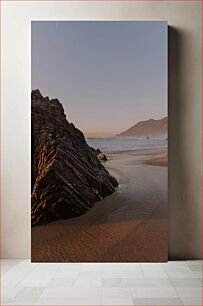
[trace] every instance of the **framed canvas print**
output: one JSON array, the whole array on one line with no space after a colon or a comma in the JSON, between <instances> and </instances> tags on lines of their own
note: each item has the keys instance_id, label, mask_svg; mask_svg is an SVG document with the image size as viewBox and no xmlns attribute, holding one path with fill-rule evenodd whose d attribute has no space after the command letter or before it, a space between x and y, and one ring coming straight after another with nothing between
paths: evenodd
<instances>
[{"instance_id":1,"label":"framed canvas print","mask_svg":"<svg viewBox=\"0 0 203 306\"><path fill-rule=\"evenodd\" d=\"M33 21L31 28L32 73L31 114L32 182L31 207L32 239L31 249L33 262L156 262L167 261L168 254L167 207L168 123L167 104L167 22L163 21Z\"/></svg>"}]
</instances>

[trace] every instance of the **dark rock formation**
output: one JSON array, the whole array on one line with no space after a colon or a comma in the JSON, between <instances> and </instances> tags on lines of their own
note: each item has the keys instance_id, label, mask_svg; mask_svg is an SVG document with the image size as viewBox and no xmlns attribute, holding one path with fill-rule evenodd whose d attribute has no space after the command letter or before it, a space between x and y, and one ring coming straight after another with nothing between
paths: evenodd
<instances>
[{"instance_id":1,"label":"dark rock formation","mask_svg":"<svg viewBox=\"0 0 203 306\"><path fill-rule=\"evenodd\" d=\"M31 95L32 101L32 109L31 113L32 119L32 217L32 225L44 224L59 219L64 219L79 216L89 210L95 202L114 192L115 188L118 184L115 178L111 176L101 163L96 157L92 149L88 146L82 133L70 123L66 119L62 105L57 99L49 100L48 96L44 98L38 90L34 90Z\"/></svg>"},{"instance_id":2,"label":"dark rock formation","mask_svg":"<svg viewBox=\"0 0 203 306\"><path fill-rule=\"evenodd\" d=\"M107 161L107 159L106 155L102 152L98 153L97 156L98 160L105 161Z\"/></svg>"},{"instance_id":3,"label":"dark rock formation","mask_svg":"<svg viewBox=\"0 0 203 306\"><path fill-rule=\"evenodd\" d=\"M100 149L96 149L96 151L93 147L92 149L93 151L95 156L99 159L97 160L103 161L107 161L107 156L106 158L105 152L104 154L101 150L100 152Z\"/></svg>"}]
</instances>

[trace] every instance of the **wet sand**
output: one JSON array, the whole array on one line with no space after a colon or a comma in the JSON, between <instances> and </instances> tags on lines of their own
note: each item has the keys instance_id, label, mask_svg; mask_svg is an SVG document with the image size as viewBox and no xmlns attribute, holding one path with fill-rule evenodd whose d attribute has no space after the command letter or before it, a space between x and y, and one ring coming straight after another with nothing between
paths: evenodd
<instances>
[{"instance_id":1,"label":"wet sand","mask_svg":"<svg viewBox=\"0 0 203 306\"><path fill-rule=\"evenodd\" d=\"M167 210L167 169L166 164L167 148L154 149L113 153L108 155L109 160L103 163L109 172L117 178L119 182L119 186L115 193L96 203L92 209L84 215L79 217L61 221L57 221L44 226L39 226L32 228L32 262L138 262L167 261L168 251Z\"/></svg>"},{"instance_id":2,"label":"wet sand","mask_svg":"<svg viewBox=\"0 0 203 306\"><path fill-rule=\"evenodd\" d=\"M168 166L168 157L166 156L161 157L152 159L146 161L146 164L148 164L160 166Z\"/></svg>"}]
</instances>

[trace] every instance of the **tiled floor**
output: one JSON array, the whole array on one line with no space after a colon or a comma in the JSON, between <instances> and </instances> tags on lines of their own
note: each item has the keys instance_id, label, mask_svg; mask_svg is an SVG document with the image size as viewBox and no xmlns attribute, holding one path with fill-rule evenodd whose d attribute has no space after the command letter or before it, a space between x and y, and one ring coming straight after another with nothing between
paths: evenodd
<instances>
[{"instance_id":1,"label":"tiled floor","mask_svg":"<svg viewBox=\"0 0 203 306\"><path fill-rule=\"evenodd\" d=\"M113 264L57 264L31 263L27 260L1 260L1 281L2 289L1 293L2 297L1 305L107 305L202 305L202 261L183 261L163 263Z\"/></svg>"}]
</instances>

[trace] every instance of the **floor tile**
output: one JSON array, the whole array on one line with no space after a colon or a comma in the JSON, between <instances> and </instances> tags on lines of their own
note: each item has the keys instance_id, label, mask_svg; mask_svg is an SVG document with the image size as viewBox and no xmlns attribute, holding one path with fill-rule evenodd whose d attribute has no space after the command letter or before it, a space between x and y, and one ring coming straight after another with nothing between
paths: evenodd
<instances>
[{"instance_id":1,"label":"floor tile","mask_svg":"<svg viewBox=\"0 0 203 306\"><path fill-rule=\"evenodd\" d=\"M19 259L1 259L1 265L13 265L14 266L20 263L25 262L25 260Z\"/></svg>"},{"instance_id":2,"label":"floor tile","mask_svg":"<svg viewBox=\"0 0 203 306\"><path fill-rule=\"evenodd\" d=\"M91 271L81 271L78 276L78 277L82 279L93 278L102 278L102 272L100 271L93 271L89 270Z\"/></svg>"},{"instance_id":3,"label":"floor tile","mask_svg":"<svg viewBox=\"0 0 203 306\"><path fill-rule=\"evenodd\" d=\"M7 298L1 298L1 302L0 300L2 306L4 305L8 305L6 304L9 303L9 299Z\"/></svg>"},{"instance_id":4,"label":"floor tile","mask_svg":"<svg viewBox=\"0 0 203 306\"><path fill-rule=\"evenodd\" d=\"M81 270L83 266L83 264L77 263L78 264L74 263L59 263L58 266L58 270L61 271L81 271Z\"/></svg>"},{"instance_id":5,"label":"floor tile","mask_svg":"<svg viewBox=\"0 0 203 306\"><path fill-rule=\"evenodd\" d=\"M167 265L165 266L164 267L165 271L168 272L185 272L190 273L191 271L190 267L186 265Z\"/></svg>"},{"instance_id":6,"label":"floor tile","mask_svg":"<svg viewBox=\"0 0 203 306\"><path fill-rule=\"evenodd\" d=\"M130 288L116 287L103 287L102 290L102 301L104 297L105 298L126 298L131 297L131 292Z\"/></svg>"},{"instance_id":7,"label":"floor tile","mask_svg":"<svg viewBox=\"0 0 203 306\"><path fill-rule=\"evenodd\" d=\"M57 271L59 268L60 267L59 264L51 263L41 263L39 264L32 264L34 268L34 271Z\"/></svg>"},{"instance_id":8,"label":"floor tile","mask_svg":"<svg viewBox=\"0 0 203 306\"><path fill-rule=\"evenodd\" d=\"M202 265L202 260L187 260L185 261L187 265L191 266L192 265Z\"/></svg>"},{"instance_id":9,"label":"floor tile","mask_svg":"<svg viewBox=\"0 0 203 306\"><path fill-rule=\"evenodd\" d=\"M0 270L1 274L3 274L7 272L13 268L13 265L3 265L1 268L1 272Z\"/></svg>"},{"instance_id":10,"label":"floor tile","mask_svg":"<svg viewBox=\"0 0 203 306\"><path fill-rule=\"evenodd\" d=\"M14 306L19 305L24 305L28 306L33 305L35 304L38 298L36 297L30 297L28 298L14 298L10 299L3 304L3 306L6 305L10 305Z\"/></svg>"},{"instance_id":11,"label":"floor tile","mask_svg":"<svg viewBox=\"0 0 203 306\"><path fill-rule=\"evenodd\" d=\"M102 270L102 268L103 264L99 263L86 263L81 265L81 269L79 270L84 271L90 271L101 272Z\"/></svg>"},{"instance_id":12,"label":"floor tile","mask_svg":"<svg viewBox=\"0 0 203 306\"><path fill-rule=\"evenodd\" d=\"M71 270L61 270L59 269L54 275L54 277L59 278L69 278L74 279L78 278L80 272L79 271Z\"/></svg>"},{"instance_id":13,"label":"floor tile","mask_svg":"<svg viewBox=\"0 0 203 306\"><path fill-rule=\"evenodd\" d=\"M123 285L120 283L124 280L120 278L103 278L102 281L102 286L105 287L121 287L125 286L123 287L127 286L125 284Z\"/></svg>"},{"instance_id":14,"label":"floor tile","mask_svg":"<svg viewBox=\"0 0 203 306\"><path fill-rule=\"evenodd\" d=\"M76 297L74 298L70 297L62 298L47 298L41 297L43 298L38 299L35 305L51 305L55 306L62 305L76 305L83 306L81 305L88 306L86 305L91 306L89 305L100 306L101 304L101 298L95 298L85 297L81 298Z\"/></svg>"},{"instance_id":15,"label":"floor tile","mask_svg":"<svg viewBox=\"0 0 203 306\"><path fill-rule=\"evenodd\" d=\"M103 264L103 272L112 272L117 271L121 272L122 271L127 272L125 271L136 272L141 272L142 270L141 265L137 263L112 263L108 264Z\"/></svg>"},{"instance_id":16,"label":"floor tile","mask_svg":"<svg viewBox=\"0 0 203 306\"><path fill-rule=\"evenodd\" d=\"M199 272L193 271L194 274L197 278L202 279L202 272Z\"/></svg>"},{"instance_id":17,"label":"floor tile","mask_svg":"<svg viewBox=\"0 0 203 306\"><path fill-rule=\"evenodd\" d=\"M76 279L68 278L59 278L53 277L53 278L48 284L46 288L52 289L55 288L62 288L71 287L75 285Z\"/></svg>"},{"instance_id":18,"label":"floor tile","mask_svg":"<svg viewBox=\"0 0 203 306\"><path fill-rule=\"evenodd\" d=\"M33 271L33 267L29 264L25 264L22 262L13 267L13 268L2 275L1 279L3 286L7 287L16 286L26 277Z\"/></svg>"},{"instance_id":19,"label":"floor tile","mask_svg":"<svg viewBox=\"0 0 203 306\"><path fill-rule=\"evenodd\" d=\"M183 305L188 305L192 306L203 305L203 302L201 297L189 297L191 298L186 297L182 297L181 299L183 303Z\"/></svg>"},{"instance_id":20,"label":"floor tile","mask_svg":"<svg viewBox=\"0 0 203 306\"><path fill-rule=\"evenodd\" d=\"M147 278L168 278L168 274L164 271L144 271L143 274L144 277Z\"/></svg>"},{"instance_id":21,"label":"floor tile","mask_svg":"<svg viewBox=\"0 0 203 306\"><path fill-rule=\"evenodd\" d=\"M172 287L171 283L169 279L149 278L140 278L136 279L130 278L132 279L128 278L130 279L124 279L121 281L121 285L124 281L126 285L130 287Z\"/></svg>"},{"instance_id":22,"label":"floor tile","mask_svg":"<svg viewBox=\"0 0 203 306\"><path fill-rule=\"evenodd\" d=\"M46 287L55 274L55 272L53 271L32 271L31 273L20 282L19 282L18 286L23 287Z\"/></svg>"},{"instance_id":23,"label":"floor tile","mask_svg":"<svg viewBox=\"0 0 203 306\"><path fill-rule=\"evenodd\" d=\"M95 277L88 277L90 278L86 277L86 278L79 277L75 282L75 286L84 287L101 287L102 285L102 278L100 277L101 278Z\"/></svg>"},{"instance_id":24,"label":"floor tile","mask_svg":"<svg viewBox=\"0 0 203 306\"><path fill-rule=\"evenodd\" d=\"M176 260L172 261L169 261L165 263L163 263L163 266L186 266L187 264L188 263L184 260L180 260L174 261Z\"/></svg>"},{"instance_id":25,"label":"floor tile","mask_svg":"<svg viewBox=\"0 0 203 306\"><path fill-rule=\"evenodd\" d=\"M122 271L116 270L118 271L104 271L103 273L103 277L106 278L136 278L143 277L143 272L141 271L136 271L128 270L130 271L120 270Z\"/></svg>"},{"instance_id":26,"label":"floor tile","mask_svg":"<svg viewBox=\"0 0 203 306\"><path fill-rule=\"evenodd\" d=\"M176 290L178 294L181 298L184 297L201 297L202 295L202 287L177 287Z\"/></svg>"},{"instance_id":27,"label":"floor tile","mask_svg":"<svg viewBox=\"0 0 203 306\"><path fill-rule=\"evenodd\" d=\"M21 290L21 288L11 287L2 287L1 290L1 297L5 299L8 298L12 298L16 296Z\"/></svg>"},{"instance_id":28,"label":"floor tile","mask_svg":"<svg viewBox=\"0 0 203 306\"><path fill-rule=\"evenodd\" d=\"M167 273L168 277L171 278L188 278L186 279L191 278L197 278L197 276L192 271L190 272L175 271L171 272L172 271L168 272Z\"/></svg>"},{"instance_id":29,"label":"floor tile","mask_svg":"<svg viewBox=\"0 0 203 306\"><path fill-rule=\"evenodd\" d=\"M82 287L76 286L78 287L71 287L73 288L67 287L68 288L49 289L45 289L41 297L54 298L79 298L77 297L84 298L89 297L100 298L101 296L101 288L93 287L95 288L89 287Z\"/></svg>"},{"instance_id":30,"label":"floor tile","mask_svg":"<svg viewBox=\"0 0 203 306\"><path fill-rule=\"evenodd\" d=\"M198 265L193 265L189 266L190 270L192 270L194 273L194 271L197 272L202 272L202 265L200 264Z\"/></svg>"},{"instance_id":31,"label":"floor tile","mask_svg":"<svg viewBox=\"0 0 203 306\"><path fill-rule=\"evenodd\" d=\"M133 299L130 297L125 298L117 297L111 298L113 297L104 297L106 298L102 298L102 305L113 306L113 305L118 306L127 306L134 305Z\"/></svg>"},{"instance_id":32,"label":"floor tile","mask_svg":"<svg viewBox=\"0 0 203 306\"><path fill-rule=\"evenodd\" d=\"M133 297L148 298L156 298L163 297L172 298L179 297L177 293L173 287L137 287L133 292Z\"/></svg>"},{"instance_id":33,"label":"floor tile","mask_svg":"<svg viewBox=\"0 0 203 306\"><path fill-rule=\"evenodd\" d=\"M143 271L152 272L160 272L164 271L164 266L160 263L156 264L158 263L146 263L144 264L140 264L141 267Z\"/></svg>"},{"instance_id":34,"label":"floor tile","mask_svg":"<svg viewBox=\"0 0 203 306\"><path fill-rule=\"evenodd\" d=\"M200 279L196 278L188 278L190 279L185 278L181 279L183 278L172 278L168 280L171 282L171 283L173 287L200 287L202 283Z\"/></svg>"},{"instance_id":35,"label":"floor tile","mask_svg":"<svg viewBox=\"0 0 203 306\"><path fill-rule=\"evenodd\" d=\"M161 305L163 306L168 305L173 306L179 305L183 305L181 299L177 298L134 298L134 305L148 305L152 306Z\"/></svg>"},{"instance_id":36,"label":"floor tile","mask_svg":"<svg viewBox=\"0 0 203 306\"><path fill-rule=\"evenodd\" d=\"M42 294L43 293L45 288L41 287L26 287L22 288L17 294L16 297L17 299L24 298L35 298L35 297L39 298Z\"/></svg>"},{"instance_id":37,"label":"floor tile","mask_svg":"<svg viewBox=\"0 0 203 306\"><path fill-rule=\"evenodd\" d=\"M74 284L76 286L83 287L101 287L102 283L102 275L101 271L89 270L91 271L83 271L79 273L75 279Z\"/></svg>"}]
</instances>

